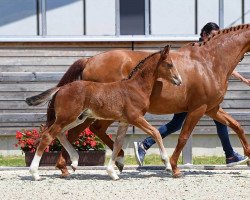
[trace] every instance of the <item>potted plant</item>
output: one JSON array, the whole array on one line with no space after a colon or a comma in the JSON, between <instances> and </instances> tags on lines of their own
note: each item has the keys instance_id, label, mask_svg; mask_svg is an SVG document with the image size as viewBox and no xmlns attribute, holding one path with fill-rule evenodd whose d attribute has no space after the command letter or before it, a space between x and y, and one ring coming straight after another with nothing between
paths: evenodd
<instances>
[{"instance_id":1,"label":"potted plant","mask_svg":"<svg viewBox=\"0 0 250 200\"><path fill-rule=\"evenodd\" d=\"M101 142L99 138L87 128L81 134L80 132L78 139L72 144L79 153L79 166L85 166L104 165L105 157L105 145ZM44 129L42 125L39 130L35 129L29 130L26 129L21 131L16 131L16 139L18 140L15 146L20 148L25 155L26 166L30 166L32 161L38 144L40 140L41 134ZM61 150L62 146L56 138L45 150L42 157L40 162L40 166L54 166ZM70 160L71 159L67 158L67 163L70 164Z\"/></svg>"}]
</instances>

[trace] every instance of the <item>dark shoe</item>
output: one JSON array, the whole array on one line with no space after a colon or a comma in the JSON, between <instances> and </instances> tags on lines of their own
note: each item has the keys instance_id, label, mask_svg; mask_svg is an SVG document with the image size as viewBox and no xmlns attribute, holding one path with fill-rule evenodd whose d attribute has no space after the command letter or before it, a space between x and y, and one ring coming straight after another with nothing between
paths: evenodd
<instances>
[{"instance_id":1,"label":"dark shoe","mask_svg":"<svg viewBox=\"0 0 250 200\"><path fill-rule=\"evenodd\" d=\"M134 148L136 160L139 166L143 166L143 164L144 158L146 154L146 150L142 147L142 143L140 142L134 142Z\"/></svg>"},{"instance_id":2,"label":"dark shoe","mask_svg":"<svg viewBox=\"0 0 250 200\"><path fill-rule=\"evenodd\" d=\"M250 160L247 161L247 166L250 167Z\"/></svg>"},{"instance_id":3,"label":"dark shoe","mask_svg":"<svg viewBox=\"0 0 250 200\"><path fill-rule=\"evenodd\" d=\"M243 156L235 152L234 151L234 156L231 158L226 158L226 163L228 167L231 167L245 162L249 160L249 158L245 156Z\"/></svg>"}]
</instances>

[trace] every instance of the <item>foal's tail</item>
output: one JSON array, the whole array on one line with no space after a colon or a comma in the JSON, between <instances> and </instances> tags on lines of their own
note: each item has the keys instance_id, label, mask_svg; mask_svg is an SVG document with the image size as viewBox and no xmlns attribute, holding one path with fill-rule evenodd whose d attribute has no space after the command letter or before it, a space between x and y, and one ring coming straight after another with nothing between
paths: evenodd
<instances>
[{"instance_id":1,"label":"foal's tail","mask_svg":"<svg viewBox=\"0 0 250 200\"><path fill-rule=\"evenodd\" d=\"M52 98L60 88L61 87L54 87L50 89L35 96L34 96L27 98L26 98L25 102L30 106L35 106L40 105L40 104L48 101L52 99Z\"/></svg>"},{"instance_id":2,"label":"foal's tail","mask_svg":"<svg viewBox=\"0 0 250 200\"><path fill-rule=\"evenodd\" d=\"M64 85L80 79L82 79L82 73L85 67L88 60L88 58L83 58L85 59L80 59L75 62L71 65L67 71L61 79L58 84L57 87L60 87ZM54 123L55 119L55 112L54 108L55 96L53 96L53 97L49 102L47 109L47 119L46 124L48 127L52 125Z\"/></svg>"}]
</instances>

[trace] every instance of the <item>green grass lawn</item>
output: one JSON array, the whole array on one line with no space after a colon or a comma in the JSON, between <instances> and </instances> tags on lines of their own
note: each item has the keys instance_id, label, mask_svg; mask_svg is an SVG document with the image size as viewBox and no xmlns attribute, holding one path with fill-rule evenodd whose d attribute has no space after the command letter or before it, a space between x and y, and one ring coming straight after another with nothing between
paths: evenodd
<instances>
[{"instance_id":1,"label":"green grass lawn","mask_svg":"<svg viewBox=\"0 0 250 200\"><path fill-rule=\"evenodd\" d=\"M0 166L25 166L24 156L10 156L6 157L0 156ZM219 157L214 156L210 157L194 157L193 160L193 164L219 164L225 164L225 157ZM147 155L145 158L144 165L163 165L163 163L161 161L160 156L155 154L150 154L152 155ZM127 155L125 158L125 164L128 165L137 165L136 161L134 156ZM109 160L110 156L108 156L107 155L105 164L107 164L108 160ZM178 163L179 164L181 164L181 158Z\"/></svg>"}]
</instances>

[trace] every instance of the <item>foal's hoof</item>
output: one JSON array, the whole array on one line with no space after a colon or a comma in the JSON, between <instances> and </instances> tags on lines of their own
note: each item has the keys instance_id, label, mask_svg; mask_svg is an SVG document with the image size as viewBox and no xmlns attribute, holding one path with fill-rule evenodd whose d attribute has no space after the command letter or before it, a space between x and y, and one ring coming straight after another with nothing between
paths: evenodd
<instances>
[{"instance_id":1,"label":"foal's hoof","mask_svg":"<svg viewBox=\"0 0 250 200\"><path fill-rule=\"evenodd\" d=\"M124 164L116 161L115 164L120 172L122 172L124 167Z\"/></svg>"},{"instance_id":2,"label":"foal's hoof","mask_svg":"<svg viewBox=\"0 0 250 200\"><path fill-rule=\"evenodd\" d=\"M173 178L182 178L183 177L183 173L179 172L175 173L173 173Z\"/></svg>"},{"instance_id":3,"label":"foal's hoof","mask_svg":"<svg viewBox=\"0 0 250 200\"><path fill-rule=\"evenodd\" d=\"M75 172L77 168L75 166L71 165L72 170Z\"/></svg>"}]
</instances>

